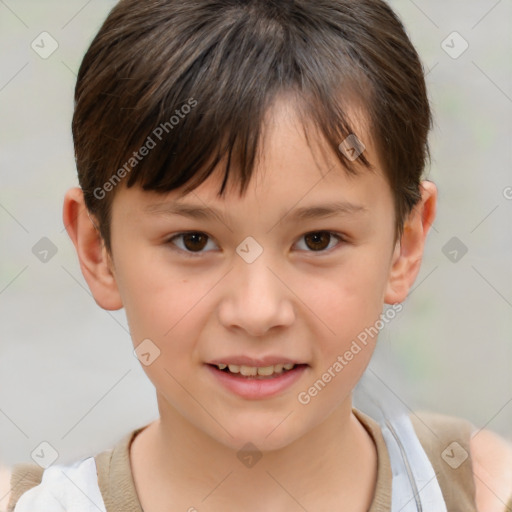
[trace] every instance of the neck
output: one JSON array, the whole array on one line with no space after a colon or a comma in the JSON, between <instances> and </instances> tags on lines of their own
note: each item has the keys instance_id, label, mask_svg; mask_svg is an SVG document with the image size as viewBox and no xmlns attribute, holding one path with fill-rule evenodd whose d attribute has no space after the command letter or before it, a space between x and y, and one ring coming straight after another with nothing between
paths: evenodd
<instances>
[{"instance_id":1,"label":"neck","mask_svg":"<svg viewBox=\"0 0 512 512\"><path fill-rule=\"evenodd\" d=\"M257 463L247 458L245 464L237 457L238 451L223 445L190 423L177 411L159 399L160 419L152 423L137 436L132 444L131 453L133 474L141 504L146 512L152 512L183 499L186 511L194 502L198 507L204 499L210 510L289 510L298 503L307 510L319 509L319 503L328 503L338 509L341 503L348 511L368 510L374 493L377 473L377 453L372 439L353 414L350 396L323 422L303 436L281 449L263 452Z\"/></svg>"}]
</instances>

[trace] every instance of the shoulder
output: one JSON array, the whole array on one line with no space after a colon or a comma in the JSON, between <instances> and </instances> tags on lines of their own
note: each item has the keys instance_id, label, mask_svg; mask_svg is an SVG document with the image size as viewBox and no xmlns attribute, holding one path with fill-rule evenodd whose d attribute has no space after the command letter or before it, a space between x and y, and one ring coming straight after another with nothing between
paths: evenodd
<instances>
[{"instance_id":1,"label":"shoulder","mask_svg":"<svg viewBox=\"0 0 512 512\"><path fill-rule=\"evenodd\" d=\"M450 479L452 484L461 486L465 489L471 484L475 504L478 512L512 512L512 443L506 440L489 430L476 428L471 422L461 418L424 411L419 411L411 415L411 420L423 446L431 459L438 474Z\"/></svg>"},{"instance_id":2,"label":"shoulder","mask_svg":"<svg viewBox=\"0 0 512 512\"><path fill-rule=\"evenodd\" d=\"M91 484L94 488L98 487L99 496L103 496L104 490L110 493L112 466L114 464L115 475L119 474L120 468L126 469L129 475L130 466L129 451L130 443L134 436L146 427L140 427L124 435L111 447L99 452L68 462L52 466L46 470L36 464L30 463L18 463L9 468L0 462L0 512L12 512L19 499L31 489L38 486L43 482L43 474L47 475L47 483L50 487L55 485L62 487L56 477L61 472L53 472L55 468L65 468L71 471L77 471L76 476ZM112 465L113 454L118 454L116 459ZM91 477L93 468L94 470L94 478ZM121 477L126 476L122 473Z\"/></svg>"},{"instance_id":3,"label":"shoulder","mask_svg":"<svg viewBox=\"0 0 512 512\"><path fill-rule=\"evenodd\" d=\"M14 506L22 494L40 484L44 469L35 464L25 463L15 464L11 469L0 464L0 512L11 512Z\"/></svg>"},{"instance_id":4,"label":"shoulder","mask_svg":"<svg viewBox=\"0 0 512 512\"><path fill-rule=\"evenodd\" d=\"M507 504L512 505L512 443L506 440L489 430L475 431L471 438L470 445L475 483L477 509L483 512L505 512Z\"/></svg>"},{"instance_id":5,"label":"shoulder","mask_svg":"<svg viewBox=\"0 0 512 512\"><path fill-rule=\"evenodd\" d=\"M10 482L11 476L11 472L9 468L5 467L0 464L0 512L7 511L7 505L8 505L11 493Z\"/></svg>"}]
</instances>

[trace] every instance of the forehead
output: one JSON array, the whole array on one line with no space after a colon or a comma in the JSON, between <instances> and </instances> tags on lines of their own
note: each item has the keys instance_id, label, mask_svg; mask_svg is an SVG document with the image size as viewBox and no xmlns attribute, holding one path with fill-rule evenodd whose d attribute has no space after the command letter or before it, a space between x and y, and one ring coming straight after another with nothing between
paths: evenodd
<instances>
[{"instance_id":1,"label":"forehead","mask_svg":"<svg viewBox=\"0 0 512 512\"><path fill-rule=\"evenodd\" d=\"M300 112L301 104L290 95L281 94L267 111L262 128L262 140L259 153L260 162L259 170L263 172L279 169L280 173L274 172L275 177L287 177L292 181L302 176L311 174L324 179L334 178L339 175L350 178L352 175L342 165L339 158L339 152L358 165L358 154L363 152L379 171L380 167L369 128L366 114L358 102L352 100L344 106L345 114L353 131L345 140L340 139L336 155L316 124ZM366 168L359 162L360 174L366 173Z\"/></svg>"},{"instance_id":2,"label":"forehead","mask_svg":"<svg viewBox=\"0 0 512 512\"><path fill-rule=\"evenodd\" d=\"M121 195L128 193L131 197L131 202L141 214L184 213L199 219L214 218L225 219L224 212L238 208L240 213L261 214L271 209L281 217L293 207L295 219L302 220L316 216L326 216L335 211L341 214L361 212L376 203L376 195L390 199L390 190L376 153L363 111L354 104L347 111L357 141L363 144L366 158L372 163L374 170L368 170L361 164L356 175L349 174L318 131L312 122L302 122L294 102L287 97L278 98L267 112L262 129L257 161L247 190L241 196L238 183L230 177L227 182L226 191L222 198L218 195L224 176L225 160L221 161L210 177L190 193L184 195L179 189L167 193L145 192L139 187L121 191ZM320 202L324 204L314 212L311 206ZM340 150L347 151L347 143ZM209 213L201 210L211 209ZM354 148L361 150L363 146Z\"/></svg>"}]
</instances>

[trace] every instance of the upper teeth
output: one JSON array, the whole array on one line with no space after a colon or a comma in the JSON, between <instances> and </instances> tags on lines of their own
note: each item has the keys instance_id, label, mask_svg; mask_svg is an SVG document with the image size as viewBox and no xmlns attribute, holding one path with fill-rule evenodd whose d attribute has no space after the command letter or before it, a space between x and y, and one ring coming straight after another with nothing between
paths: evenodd
<instances>
[{"instance_id":1,"label":"upper teeth","mask_svg":"<svg viewBox=\"0 0 512 512\"><path fill-rule=\"evenodd\" d=\"M296 364L290 363L280 364L264 367L252 367L243 365L225 364L219 364L217 365L220 370L222 370L229 366L229 372L236 373L240 373L245 376L257 376L255 375L268 376L277 373L277 374L282 373L283 369L288 370L292 369Z\"/></svg>"}]
</instances>

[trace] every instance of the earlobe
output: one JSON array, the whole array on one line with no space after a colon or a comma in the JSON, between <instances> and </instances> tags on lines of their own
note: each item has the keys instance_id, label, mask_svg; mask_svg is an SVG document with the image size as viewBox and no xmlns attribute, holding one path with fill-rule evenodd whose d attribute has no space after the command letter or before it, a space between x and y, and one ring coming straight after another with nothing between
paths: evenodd
<instances>
[{"instance_id":1,"label":"earlobe","mask_svg":"<svg viewBox=\"0 0 512 512\"><path fill-rule=\"evenodd\" d=\"M437 198L437 189L434 183L424 180L421 184L421 199L410 213L404 224L403 233L400 240L396 244L392 260L384 302L388 304L392 304L404 301L418 274L421 264L426 237L435 218Z\"/></svg>"},{"instance_id":2,"label":"earlobe","mask_svg":"<svg viewBox=\"0 0 512 512\"><path fill-rule=\"evenodd\" d=\"M123 307L112 266L110 257L105 247L99 231L94 224L88 213L81 188L75 187L66 192L63 208L63 221L69 236L75 247L79 260L82 273L90 289L97 304L105 310L117 310Z\"/></svg>"}]
</instances>

